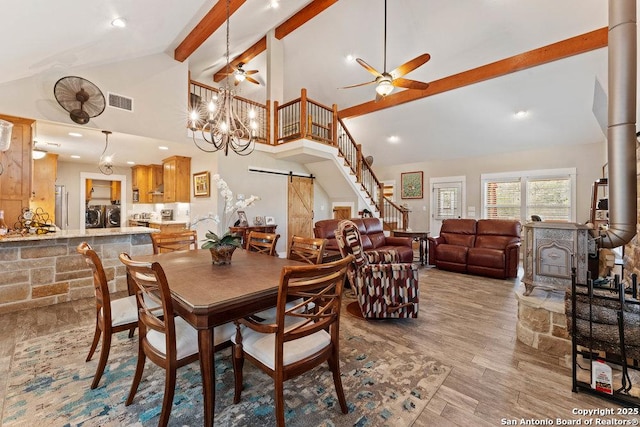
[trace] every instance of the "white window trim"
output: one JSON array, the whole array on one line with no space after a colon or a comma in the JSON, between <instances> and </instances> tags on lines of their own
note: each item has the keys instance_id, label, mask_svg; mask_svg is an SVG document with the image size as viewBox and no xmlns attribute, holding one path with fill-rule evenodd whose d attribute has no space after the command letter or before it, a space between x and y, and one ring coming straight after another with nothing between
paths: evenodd
<instances>
[{"instance_id":1,"label":"white window trim","mask_svg":"<svg viewBox=\"0 0 640 427\"><path fill-rule=\"evenodd\" d=\"M576 222L577 211L576 200L576 168L561 168L557 169L552 169L508 172L481 174L481 195L482 217L486 217L485 184L488 181L504 180L515 179L526 180L530 178L551 178L569 176L571 184L571 197L570 222ZM526 213L526 185L523 185L521 189L522 193L521 202L521 211Z\"/></svg>"}]
</instances>

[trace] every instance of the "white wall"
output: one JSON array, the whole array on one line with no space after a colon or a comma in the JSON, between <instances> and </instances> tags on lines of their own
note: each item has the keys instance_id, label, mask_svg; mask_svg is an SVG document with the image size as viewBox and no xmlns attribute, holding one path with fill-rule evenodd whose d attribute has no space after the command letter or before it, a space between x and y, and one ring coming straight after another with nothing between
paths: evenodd
<instances>
[{"instance_id":1,"label":"white wall","mask_svg":"<svg viewBox=\"0 0 640 427\"><path fill-rule=\"evenodd\" d=\"M107 107L101 115L93 119L85 126L166 140L180 141L186 139L185 122L187 115L188 62L180 63L165 54L157 54L140 58L92 67L81 68L57 69L31 77L0 85L0 113L27 118L73 124L67 112L58 105L53 95L53 89L57 80L62 77L72 75L83 77L96 85L106 97L108 92L134 98L134 113Z\"/></svg>"},{"instance_id":2,"label":"white wall","mask_svg":"<svg viewBox=\"0 0 640 427\"><path fill-rule=\"evenodd\" d=\"M382 180L396 180L396 202L408 205L411 210L409 217L409 226L415 230L428 230L430 210L429 178L466 175L466 207L474 206L477 218L482 214L480 174L487 173L575 167L577 171L577 222L586 222L589 218L591 198L591 187L594 181L602 176L602 167L606 162L606 143L602 143L568 146L515 153L507 153L477 158L466 158L433 162L428 161L375 169L376 175ZM400 199L401 172L424 171L424 199ZM436 236L439 230L430 230Z\"/></svg>"}]
</instances>

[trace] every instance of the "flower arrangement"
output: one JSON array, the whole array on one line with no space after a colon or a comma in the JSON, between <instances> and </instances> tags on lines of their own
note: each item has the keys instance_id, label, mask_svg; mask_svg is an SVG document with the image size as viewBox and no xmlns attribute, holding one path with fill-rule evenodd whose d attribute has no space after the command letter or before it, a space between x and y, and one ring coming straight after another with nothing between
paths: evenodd
<instances>
[{"instance_id":1,"label":"flower arrangement","mask_svg":"<svg viewBox=\"0 0 640 427\"><path fill-rule=\"evenodd\" d=\"M260 197L252 195L248 198L243 200L239 200L234 203L233 193L226 182L221 178L219 174L214 174L212 177L224 200L224 210L222 219L217 215L212 219L218 224L222 224L221 227L224 231L230 225L230 221L238 210L253 206L256 201L260 200ZM241 247L241 237L228 231L221 236L209 230L205 236L207 238L201 246L204 250L223 246L229 246Z\"/></svg>"},{"instance_id":2,"label":"flower arrangement","mask_svg":"<svg viewBox=\"0 0 640 427\"><path fill-rule=\"evenodd\" d=\"M214 174L213 179L216 185L224 199L224 212L222 221L221 222L217 215L214 220L219 223L222 222L223 227L228 227L231 219L238 210L253 206L256 201L260 200L260 197L252 195L248 198L243 200L239 200L234 203L233 193L226 182L221 178L219 174Z\"/></svg>"}]
</instances>

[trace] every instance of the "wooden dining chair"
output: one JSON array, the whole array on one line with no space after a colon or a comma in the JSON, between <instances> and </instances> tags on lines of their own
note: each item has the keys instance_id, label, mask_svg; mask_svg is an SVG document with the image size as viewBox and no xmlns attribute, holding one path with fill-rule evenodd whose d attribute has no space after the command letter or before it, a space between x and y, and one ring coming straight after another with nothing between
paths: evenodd
<instances>
[{"instance_id":1,"label":"wooden dining chair","mask_svg":"<svg viewBox=\"0 0 640 427\"><path fill-rule=\"evenodd\" d=\"M127 253L121 253L119 259L127 267L127 277L135 286L140 331L139 332L138 358L131 388L125 404L130 405L133 401L143 374L146 358L165 370L165 382L163 402L158 426L166 426L170 417L175 389L177 368L184 366L199 359L198 340L197 330L180 317L174 314L172 297L164 270L159 263L136 262ZM214 328L214 349L222 348L231 339L235 328L231 322Z\"/></svg>"},{"instance_id":2,"label":"wooden dining chair","mask_svg":"<svg viewBox=\"0 0 640 427\"><path fill-rule=\"evenodd\" d=\"M323 256L326 243L326 239L322 238L310 238L293 235L291 238L287 255L287 259L302 261L311 264L318 264L322 263Z\"/></svg>"},{"instance_id":3,"label":"wooden dining chair","mask_svg":"<svg viewBox=\"0 0 640 427\"><path fill-rule=\"evenodd\" d=\"M184 250L188 250L197 249L197 230L184 230L186 231L174 232L168 232L152 233L150 234L152 242L153 250L154 254Z\"/></svg>"},{"instance_id":4,"label":"wooden dining chair","mask_svg":"<svg viewBox=\"0 0 640 427\"><path fill-rule=\"evenodd\" d=\"M287 255L287 259L295 260L312 264L318 264L322 263L326 239L322 238L308 238L300 236L292 236ZM254 319L270 322L276 315L276 308L273 307L254 314ZM288 302L288 307L297 304L300 300L296 300ZM313 307L308 306L303 309L309 309Z\"/></svg>"},{"instance_id":5,"label":"wooden dining chair","mask_svg":"<svg viewBox=\"0 0 640 427\"><path fill-rule=\"evenodd\" d=\"M90 361L102 336L102 342L98 364L94 378L91 384L91 390L97 387L106 366L110 350L112 334L123 331L129 330L129 338L133 337L134 330L138 325L137 307L134 294L124 298L112 299L108 285L108 281L100 258L87 242L81 242L76 248L76 252L82 255L85 261L92 271L96 308L96 320L94 336L86 361Z\"/></svg>"},{"instance_id":6,"label":"wooden dining chair","mask_svg":"<svg viewBox=\"0 0 640 427\"><path fill-rule=\"evenodd\" d=\"M269 255L275 255L275 251L276 245L280 235L275 233L267 233L255 231L251 231L248 236L247 240L246 249L249 251L256 252Z\"/></svg>"},{"instance_id":7,"label":"wooden dining chair","mask_svg":"<svg viewBox=\"0 0 640 427\"><path fill-rule=\"evenodd\" d=\"M243 367L245 358L262 370L274 379L275 411L277 426L284 427L284 381L297 376L327 361L333 376L334 384L341 410L345 415L348 411L341 380L339 354L339 330L341 303L344 280L348 264L352 262L354 256L350 255L345 258L331 263L315 265L287 266L282 269L277 302L277 314L274 322L267 324L256 321L250 318L241 319L236 322L236 334L232 339L234 343L233 360L235 383L234 403L240 402L243 379ZM287 300L300 299L298 304L287 307ZM311 312L302 309L311 304L317 308Z\"/></svg>"}]
</instances>

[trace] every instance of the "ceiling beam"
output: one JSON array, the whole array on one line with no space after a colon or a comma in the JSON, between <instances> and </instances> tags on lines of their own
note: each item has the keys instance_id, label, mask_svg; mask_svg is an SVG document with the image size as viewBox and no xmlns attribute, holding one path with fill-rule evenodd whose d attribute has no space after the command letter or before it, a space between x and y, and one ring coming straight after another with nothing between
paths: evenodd
<instances>
[{"instance_id":1,"label":"ceiling beam","mask_svg":"<svg viewBox=\"0 0 640 427\"><path fill-rule=\"evenodd\" d=\"M429 87L423 91L415 90L405 90L388 96L378 101L371 101L340 110L337 115L342 119L360 116L462 87L498 77L579 54L606 47L608 43L608 28L604 27L599 29L501 60L430 82Z\"/></svg>"},{"instance_id":2,"label":"ceiling beam","mask_svg":"<svg viewBox=\"0 0 640 427\"><path fill-rule=\"evenodd\" d=\"M259 54L266 50L267 40L265 36L257 42L230 62L230 66L237 67L240 62L244 64L248 63L248 62ZM225 71L226 67L226 63L224 68L217 72L213 75L213 79L215 82L219 82L228 76Z\"/></svg>"},{"instance_id":3,"label":"ceiling beam","mask_svg":"<svg viewBox=\"0 0 640 427\"><path fill-rule=\"evenodd\" d=\"M275 29L275 37L280 40L313 18L338 1L339 0L314 0L308 4L289 19Z\"/></svg>"},{"instance_id":4,"label":"ceiling beam","mask_svg":"<svg viewBox=\"0 0 640 427\"><path fill-rule=\"evenodd\" d=\"M219 0L186 37L174 51L174 59L180 62L184 61L214 33L222 24L226 22L227 17L226 10L226 0ZM233 15L237 10L247 0L230 0L229 11L229 16Z\"/></svg>"},{"instance_id":5,"label":"ceiling beam","mask_svg":"<svg viewBox=\"0 0 640 427\"><path fill-rule=\"evenodd\" d=\"M339 0L313 0L303 8L286 21L277 27L275 31L275 37L280 40L313 18L338 1ZM266 36L232 60L229 64L235 67L241 62L245 64L262 52L266 51ZM214 82L219 82L227 76L226 66L218 71L213 75Z\"/></svg>"}]
</instances>

